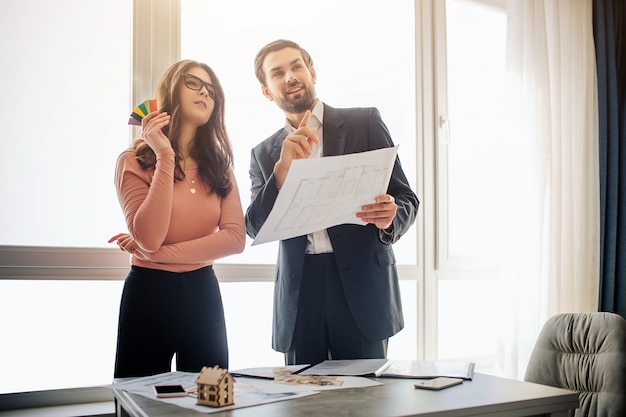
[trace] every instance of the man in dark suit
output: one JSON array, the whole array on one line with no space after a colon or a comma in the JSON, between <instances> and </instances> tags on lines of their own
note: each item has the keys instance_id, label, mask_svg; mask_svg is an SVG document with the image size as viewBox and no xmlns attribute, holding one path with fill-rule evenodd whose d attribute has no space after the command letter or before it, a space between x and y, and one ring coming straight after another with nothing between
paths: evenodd
<instances>
[{"instance_id":1,"label":"man in dark suit","mask_svg":"<svg viewBox=\"0 0 626 417\"><path fill-rule=\"evenodd\" d=\"M391 246L409 229L416 219L419 202L396 158L387 194L378 196L374 203L364 205L356 215L368 225L342 224L307 235L280 241L276 272L272 347L285 355L287 364L315 364L327 359L386 358L388 338L404 327L395 257ZM254 239L268 217L293 159L328 156L361 152L393 146L391 137L376 108L335 109L318 100L314 87L316 76L311 56L295 42L278 39L262 48L255 59L255 70L264 95L283 109L287 125L252 149L250 166L251 202L245 216L247 233Z\"/></svg>"}]
</instances>

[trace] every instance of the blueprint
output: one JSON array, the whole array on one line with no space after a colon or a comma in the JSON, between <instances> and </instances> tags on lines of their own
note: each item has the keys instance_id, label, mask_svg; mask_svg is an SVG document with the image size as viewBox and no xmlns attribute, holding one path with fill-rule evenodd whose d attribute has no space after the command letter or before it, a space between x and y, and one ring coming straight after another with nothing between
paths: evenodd
<instances>
[{"instance_id":1,"label":"blueprint","mask_svg":"<svg viewBox=\"0 0 626 417\"><path fill-rule=\"evenodd\" d=\"M386 193L397 153L398 146L365 152L318 158L294 160L269 216L251 245L292 238L321 230L336 225L346 223L365 225L363 221L355 216L360 211L362 205L374 202L375 197Z\"/></svg>"},{"instance_id":2,"label":"blueprint","mask_svg":"<svg viewBox=\"0 0 626 417\"><path fill-rule=\"evenodd\" d=\"M268 394L245 382L249 378L237 378L233 388L235 404L227 406L214 408L197 404L197 388L196 379L199 373L183 372L178 371L164 373L151 376L125 379L108 386L136 407L134 411L140 411L135 415L142 415L147 416L127 393L137 394L157 401L208 414L268 403L304 397L317 394L319 390L310 389L306 390L302 389L296 392L288 386L282 384L282 390L277 386L273 387L272 393ZM157 398L153 390L154 385L169 385L171 384L181 384L188 391L188 395L184 397L164 398Z\"/></svg>"}]
</instances>

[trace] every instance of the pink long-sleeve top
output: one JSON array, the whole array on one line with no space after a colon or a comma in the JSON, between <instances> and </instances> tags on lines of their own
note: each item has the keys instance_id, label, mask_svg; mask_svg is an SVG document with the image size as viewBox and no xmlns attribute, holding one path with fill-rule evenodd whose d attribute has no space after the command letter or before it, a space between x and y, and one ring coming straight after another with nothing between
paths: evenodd
<instances>
[{"instance_id":1,"label":"pink long-sleeve top","mask_svg":"<svg viewBox=\"0 0 626 417\"><path fill-rule=\"evenodd\" d=\"M208 195L206 187L198 177L195 182L196 193L191 193L189 181L174 182L175 157L173 150L167 149L156 153L156 165L154 170L142 170L135 158L135 152L131 150L124 151L118 158L115 179L117 194L125 216L129 232L139 248L131 255L131 263L138 266L175 272L187 272L213 264L215 260L229 255L242 252L245 245L245 229L242 208L237 184L232 170L231 175L233 186L227 197L221 198L214 193ZM188 167L188 181L197 173L196 166Z\"/></svg>"}]
</instances>

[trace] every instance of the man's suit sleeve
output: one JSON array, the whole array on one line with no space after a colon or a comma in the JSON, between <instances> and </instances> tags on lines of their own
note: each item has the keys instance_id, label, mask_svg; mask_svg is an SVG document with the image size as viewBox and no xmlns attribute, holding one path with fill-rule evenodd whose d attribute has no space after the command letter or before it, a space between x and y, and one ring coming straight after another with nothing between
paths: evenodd
<instances>
[{"instance_id":1,"label":"man's suit sleeve","mask_svg":"<svg viewBox=\"0 0 626 417\"><path fill-rule=\"evenodd\" d=\"M245 215L246 231L249 236L254 239L265 222L270 213L278 194L278 190L276 184L273 173L274 162L270 158L269 153L263 152L263 147L257 147L252 149L251 153L249 174L251 182L251 199Z\"/></svg>"},{"instance_id":2,"label":"man's suit sleeve","mask_svg":"<svg viewBox=\"0 0 626 417\"><path fill-rule=\"evenodd\" d=\"M389 185L387 191L389 195L393 196L398 207L395 217L390 228L379 231L379 237L382 242L386 244L393 244L404 234L408 231L416 219L419 206L419 199L410 187L409 183L400 163L399 157L396 157ZM372 136L376 141L381 139L386 142L383 146L394 146L391 136L386 126L382 120L380 113L376 108L372 108L370 114L370 131L375 132Z\"/></svg>"},{"instance_id":3,"label":"man's suit sleeve","mask_svg":"<svg viewBox=\"0 0 626 417\"><path fill-rule=\"evenodd\" d=\"M398 157L396 160L387 193L394 197L397 208L396 215L393 220L391 227L388 229L379 231L379 236L384 243L389 244L395 243L401 236L407 232L416 219L419 206L419 199L410 187L401 166Z\"/></svg>"}]
</instances>

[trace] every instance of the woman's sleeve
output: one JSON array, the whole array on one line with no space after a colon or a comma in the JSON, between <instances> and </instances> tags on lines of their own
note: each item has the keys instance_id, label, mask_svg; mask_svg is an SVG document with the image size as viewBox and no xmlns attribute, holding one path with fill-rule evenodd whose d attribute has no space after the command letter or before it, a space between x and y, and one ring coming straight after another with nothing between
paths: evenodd
<instances>
[{"instance_id":1,"label":"woman's sleeve","mask_svg":"<svg viewBox=\"0 0 626 417\"><path fill-rule=\"evenodd\" d=\"M115 179L117 194L125 216L128 230L131 235L142 250L149 253L157 251L163 243L169 228L173 197L174 171L174 152L170 148L156 155L156 164L152 178L148 177L149 171L142 170L135 158L135 153L131 151L125 152L118 158Z\"/></svg>"},{"instance_id":2,"label":"woman's sleeve","mask_svg":"<svg viewBox=\"0 0 626 417\"><path fill-rule=\"evenodd\" d=\"M246 239L242 207L238 187L234 176L231 170L233 187L227 196L221 199L219 224L217 232L195 239L162 246L156 253L147 254L146 258L153 262L177 264L197 263L211 261L242 252L245 246Z\"/></svg>"}]
</instances>

